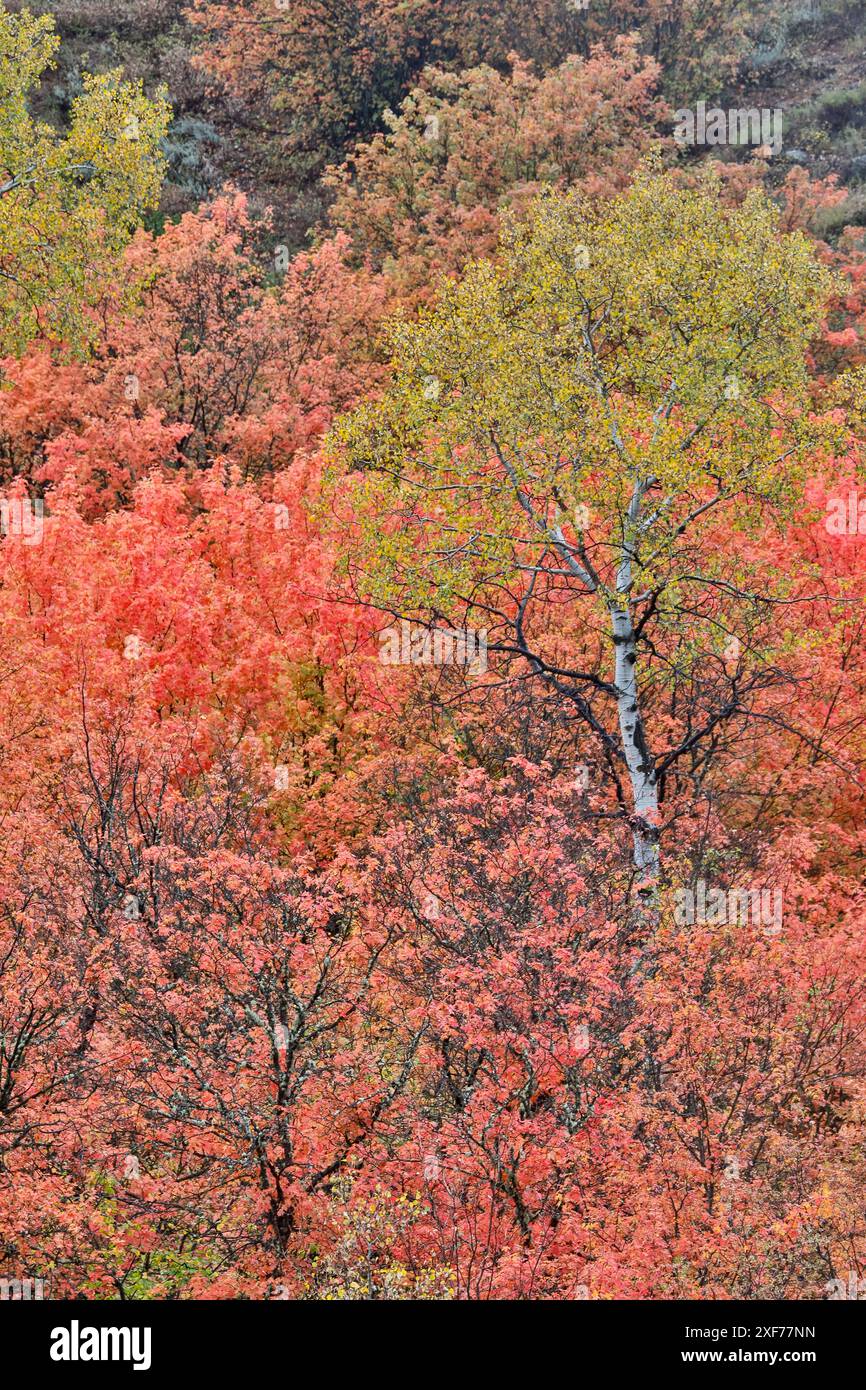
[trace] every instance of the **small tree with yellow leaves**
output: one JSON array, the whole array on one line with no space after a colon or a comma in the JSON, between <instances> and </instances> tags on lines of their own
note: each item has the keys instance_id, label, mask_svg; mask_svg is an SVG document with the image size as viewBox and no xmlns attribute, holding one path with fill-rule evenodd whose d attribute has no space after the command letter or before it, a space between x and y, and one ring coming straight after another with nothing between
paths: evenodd
<instances>
[{"instance_id":1,"label":"small tree with yellow leaves","mask_svg":"<svg viewBox=\"0 0 866 1390\"><path fill-rule=\"evenodd\" d=\"M446 1301L456 1297L456 1279L453 1271L446 1266L424 1263L410 1258L413 1228L424 1216L421 1198L404 1193L398 1196L379 1187L369 1194L353 1196L351 1181L344 1176L335 1183L333 1195L339 1211L336 1239L325 1255L313 1258L311 1275L300 1296L319 1301Z\"/></svg>"},{"instance_id":2,"label":"small tree with yellow leaves","mask_svg":"<svg viewBox=\"0 0 866 1390\"><path fill-rule=\"evenodd\" d=\"M29 100L44 71L53 65L58 42L51 16L33 17L26 11L15 15L0 7L0 345L3 351L19 351L38 335L78 345L90 336L87 308L96 301L112 267L143 214L157 203L165 163L159 146L168 124L170 109L161 95L154 102L145 97L140 85L122 82L119 71L84 77L84 91L73 104L69 130L63 135L29 115Z\"/></svg>"}]
</instances>

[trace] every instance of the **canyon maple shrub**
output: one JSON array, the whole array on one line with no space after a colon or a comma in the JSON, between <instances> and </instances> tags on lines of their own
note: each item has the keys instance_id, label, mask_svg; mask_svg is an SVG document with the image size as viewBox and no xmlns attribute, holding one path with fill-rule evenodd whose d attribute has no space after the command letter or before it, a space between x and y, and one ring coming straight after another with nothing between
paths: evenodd
<instances>
[{"instance_id":1,"label":"canyon maple shrub","mask_svg":"<svg viewBox=\"0 0 866 1390\"><path fill-rule=\"evenodd\" d=\"M91 514L129 502L134 483L157 467L172 471L222 459L245 477L267 475L291 462L297 452L312 449L340 408L351 404L382 375L375 358L375 333L386 295L381 277L348 265L348 239L342 232L289 260L280 274L263 263L261 240L269 224L253 222L245 196L229 192L155 236L140 230L126 251L124 294L104 296L96 321L100 340L85 363L61 365L44 345L3 363L6 389L0 396L0 447L8 475L24 474L43 486L72 476L86 493Z\"/></svg>"},{"instance_id":2,"label":"canyon maple shrub","mask_svg":"<svg viewBox=\"0 0 866 1390\"><path fill-rule=\"evenodd\" d=\"M425 1219L406 1245L452 1267L464 1298L629 1297L815 1297L859 1243L855 1172L862 1171L857 1138L864 1089L863 1006L856 945L863 894L840 860L831 869L805 823L790 823L783 852L791 866L784 931L775 937L755 925L678 927L667 909L657 930L658 970L635 994L620 849L603 818L593 821L579 787L517 758L495 782L476 770L421 779L419 768L405 767L407 813L370 851L374 921L392 924L401 912L408 924L397 951L406 964L392 971L408 1019L428 1021L417 1058L418 1103L411 1140L382 1144L373 1168L403 1192L423 1191ZM691 822L680 802L680 853L700 860L707 808ZM649 1026L657 1037L655 1069L647 1076L642 1039ZM827 791L835 776L830 768L819 779ZM724 828L716 822L713 842L724 844Z\"/></svg>"},{"instance_id":3,"label":"canyon maple shrub","mask_svg":"<svg viewBox=\"0 0 866 1390\"><path fill-rule=\"evenodd\" d=\"M403 102L398 115L385 112L387 131L356 147L347 161L325 179L337 193L329 217L347 232L361 253L372 255L402 290L428 295L438 271L460 271L469 259L494 252L497 246L503 209L524 210L543 186L579 187L595 197L621 190L650 144L666 107L654 94L659 65L639 55L634 39L618 39L608 51L598 45L586 59L574 57L538 76L530 63L511 55L511 72L504 74L487 65L457 74L429 67Z\"/></svg>"}]
</instances>

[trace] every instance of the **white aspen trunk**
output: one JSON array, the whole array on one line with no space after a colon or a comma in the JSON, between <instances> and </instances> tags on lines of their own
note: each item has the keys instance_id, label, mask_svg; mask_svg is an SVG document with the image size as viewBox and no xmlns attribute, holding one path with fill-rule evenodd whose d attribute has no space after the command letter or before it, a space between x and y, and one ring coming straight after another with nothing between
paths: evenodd
<instances>
[{"instance_id":1,"label":"white aspen trunk","mask_svg":"<svg viewBox=\"0 0 866 1390\"><path fill-rule=\"evenodd\" d=\"M617 573L615 599L610 605L611 626L615 653L615 678L619 726L633 800L633 860L640 890L651 898L659 879L658 814L658 792L653 761L647 744L640 706L637 673L637 649L631 614L629 592L631 587L635 529L639 516L643 492L642 484L636 484L628 510L621 558Z\"/></svg>"}]
</instances>

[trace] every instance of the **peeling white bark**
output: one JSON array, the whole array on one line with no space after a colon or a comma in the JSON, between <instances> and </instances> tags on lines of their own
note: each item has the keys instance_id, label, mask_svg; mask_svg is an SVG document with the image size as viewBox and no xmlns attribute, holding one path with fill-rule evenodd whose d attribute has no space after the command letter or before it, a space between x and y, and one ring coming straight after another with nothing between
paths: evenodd
<instances>
[{"instance_id":1,"label":"peeling white bark","mask_svg":"<svg viewBox=\"0 0 866 1390\"><path fill-rule=\"evenodd\" d=\"M647 745L641 710L637 673L637 647L631 613L630 600L633 572L634 544L644 489L639 482L635 487L625 521L621 556L616 578L616 587L609 606L615 655L615 677L618 717L623 749L633 800L633 860L640 888L650 894L655 887L659 876L658 823L658 792L653 760Z\"/></svg>"}]
</instances>

